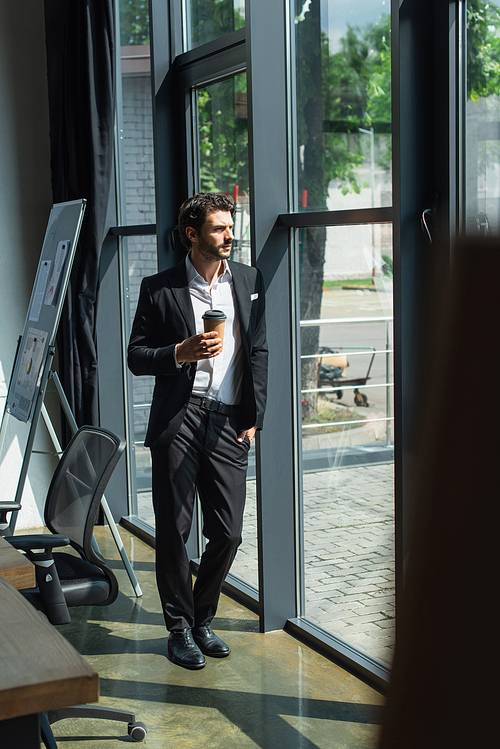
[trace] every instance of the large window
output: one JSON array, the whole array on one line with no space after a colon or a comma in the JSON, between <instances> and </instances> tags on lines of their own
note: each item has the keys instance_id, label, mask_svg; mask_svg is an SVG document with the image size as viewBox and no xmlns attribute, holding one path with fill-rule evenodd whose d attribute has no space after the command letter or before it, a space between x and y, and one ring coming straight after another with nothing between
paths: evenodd
<instances>
[{"instance_id":1,"label":"large window","mask_svg":"<svg viewBox=\"0 0 500 749\"><path fill-rule=\"evenodd\" d=\"M236 209L233 232L235 236L232 251L232 259L250 264L250 237L248 147L247 92L245 72L228 79L198 88L196 92L197 117L195 120L198 145L198 172L196 181L203 192L222 192L231 196L235 203Z\"/></svg>"},{"instance_id":2,"label":"large window","mask_svg":"<svg viewBox=\"0 0 500 749\"><path fill-rule=\"evenodd\" d=\"M120 0L119 7L120 29L120 51L121 73L118 89L120 94L117 121L119 138L121 177L120 183L121 193L121 210L120 223L133 225L142 224L152 224L156 221L153 139L150 45L148 3L142 0L137 0L132 3L125 0Z\"/></svg>"},{"instance_id":3,"label":"large window","mask_svg":"<svg viewBox=\"0 0 500 749\"><path fill-rule=\"evenodd\" d=\"M131 384L131 399L129 403L129 435L128 444L131 468L134 472L133 481L133 512L145 523L154 528L154 515L152 507L151 464L150 451L144 444L155 380L153 376L129 377ZM141 281L143 277L156 273L158 269L157 259L156 236L126 236L122 241L123 255L128 261L128 266L125 270L128 278L128 295L130 322L134 318L138 300Z\"/></svg>"},{"instance_id":4,"label":"large window","mask_svg":"<svg viewBox=\"0 0 500 749\"><path fill-rule=\"evenodd\" d=\"M200 190L206 192L222 192L232 196L236 208L233 231L235 238L232 249L231 259L247 264L251 263L250 227L247 90L245 72L225 79L196 88L193 92L195 134L193 138L197 153L197 173L194 180ZM247 486L247 499L243 527L243 541L231 571L254 588L258 587L257 521L255 455L255 443L253 443L249 455L249 466Z\"/></svg>"},{"instance_id":5,"label":"large window","mask_svg":"<svg viewBox=\"0 0 500 749\"><path fill-rule=\"evenodd\" d=\"M154 231L156 218L156 201L153 142L153 115L151 81L151 58L149 8L147 0L120 0L118 7L120 43L120 74L117 87L118 95L117 112L118 216L124 233L120 240L120 251L122 262L122 282L125 294L123 311L125 334L127 340L135 311L142 278L158 271L157 243ZM153 524L151 497L151 468L149 450L143 448L154 382L154 377L134 378L127 372L128 392L127 441L131 504L131 511L145 522ZM128 235L127 228L135 233Z\"/></svg>"},{"instance_id":6,"label":"large window","mask_svg":"<svg viewBox=\"0 0 500 749\"><path fill-rule=\"evenodd\" d=\"M296 139L297 205L299 212L330 212L321 225L297 228L300 319L300 393L302 420L303 617L386 664L390 663L394 638L394 533L392 323L393 262L391 225L387 223L355 224L363 209L379 209L392 204L390 16L384 2L378 0L357 4L336 0L296 4Z\"/></svg>"},{"instance_id":7,"label":"large window","mask_svg":"<svg viewBox=\"0 0 500 749\"><path fill-rule=\"evenodd\" d=\"M310 351L313 344L317 353L302 355L302 441L305 602L305 617L386 664L390 663L394 639L394 576L392 310L391 229L389 225L333 227L326 229L325 274L317 319L301 319L301 351ZM305 280L309 242L314 253L314 236L320 229L306 230L301 251L301 279ZM356 260L356 249L360 257L360 267L366 267L365 278L351 278L356 275L345 264ZM372 248L381 261L377 268L378 275L372 277ZM308 307L307 285L303 283L301 299L305 312Z\"/></svg>"},{"instance_id":8,"label":"large window","mask_svg":"<svg viewBox=\"0 0 500 749\"><path fill-rule=\"evenodd\" d=\"M126 23L122 33L122 102L120 126L121 199L126 313L132 319L141 278L182 258L174 230L179 203L197 190L232 194L236 207L233 260L260 266L266 286L270 368L267 419L250 452L243 540L227 582L259 611L262 629L296 626L338 654L344 647L365 672L386 678L392 654L394 615L394 436L392 154L391 121L391 39L389 0L290 0L221 1L181 0L152 0L151 29L145 3L121 1L120 8ZM129 444L133 463L131 515L152 527L150 459L143 445L153 384L152 378L129 378ZM193 560L201 555L203 541L200 524L188 540ZM156 146L156 171L151 148L151 133ZM155 91L151 120L149 90ZM155 58L149 66L149 37Z\"/></svg>"}]
</instances>

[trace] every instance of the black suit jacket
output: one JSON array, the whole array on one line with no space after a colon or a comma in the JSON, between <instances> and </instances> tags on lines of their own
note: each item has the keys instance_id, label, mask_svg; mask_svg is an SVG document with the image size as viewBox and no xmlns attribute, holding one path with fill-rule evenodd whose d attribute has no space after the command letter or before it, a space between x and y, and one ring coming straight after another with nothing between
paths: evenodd
<instances>
[{"instance_id":1,"label":"black suit jacket","mask_svg":"<svg viewBox=\"0 0 500 749\"><path fill-rule=\"evenodd\" d=\"M185 260L172 268L143 279L128 350L128 366L134 375L154 375L156 379L145 445L149 447L168 447L180 428L192 390L197 363L184 363L179 369L175 362L175 346L186 338L196 334L195 320L189 292ZM264 288L260 272L255 268L229 261L244 353L244 365L239 422L240 431L256 426L262 429L266 400L268 351L266 342Z\"/></svg>"}]
</instances>

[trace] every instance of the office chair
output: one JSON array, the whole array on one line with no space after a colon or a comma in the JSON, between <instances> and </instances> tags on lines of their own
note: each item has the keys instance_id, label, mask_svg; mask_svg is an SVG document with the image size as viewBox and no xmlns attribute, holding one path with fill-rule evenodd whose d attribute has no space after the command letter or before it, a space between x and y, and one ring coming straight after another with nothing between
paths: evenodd
<instances>
[{"instance_id":1,"label":"office chair","mask_svg":"<svg viewBox=\"0 0 500 749\"><path fill-rule=\"evenodd\" d=\"M84 426L76 432L63 454L53 476L46 499L44 514L45 523L50 532L46 534L9 536L8 541L16 548L22 550L35 565L37 587L20 591L33 606L44 613L52 624L62 624L70 622L69 606L105 606L115 602L119 591L117 579L100 553L93 536L93 532L104 490L125 447L125 442L111 432L100 428ZM50 724L67 717L90 717L128 722L128 734L135 741L142 741L148 731L143 723L135 722L135 713L92 705L79 705L48 712L47 717ZM53 553L52 549L70 545L73 553L61 552ZM49 742L46 746L56 746Z\"/></svg>"}]
</instances>

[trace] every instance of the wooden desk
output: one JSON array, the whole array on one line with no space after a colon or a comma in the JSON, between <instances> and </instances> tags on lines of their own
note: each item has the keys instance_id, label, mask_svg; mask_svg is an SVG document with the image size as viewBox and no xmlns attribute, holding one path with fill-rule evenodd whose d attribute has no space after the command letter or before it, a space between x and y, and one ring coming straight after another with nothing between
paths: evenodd
<instances>
[{"instance_id":1,"label":"wooden desk","mask_svg":"<svg viewBox=\"0 0 500 749\"><path fill-rule=\"evenodd\" d=\"M0 722L0 742L2 749L39 747L38 728L38 714L52 709L97 701L99 693L97 673L55 628L42 617L4 578L0 575Z\"/></svg>"},{"instance_id":2,"label":"wooden desk","mask_svg":"<svg viewBox=\"0 0 500 749\"><path fill-rule=\"evenodd\" d=\"M24 555L16 549L11 546L6 539L0 536L0 574L4 576L15 588L20 589L35 587L35 568L31 561Z\"/></svg>"}]
</instances>

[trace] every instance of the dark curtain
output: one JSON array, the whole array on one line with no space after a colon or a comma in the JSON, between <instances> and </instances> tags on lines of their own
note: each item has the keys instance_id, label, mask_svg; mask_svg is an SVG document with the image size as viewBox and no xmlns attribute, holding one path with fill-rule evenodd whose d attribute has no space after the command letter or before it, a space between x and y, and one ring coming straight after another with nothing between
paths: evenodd
<instances>
[{"instance_id":1,"label":"dark curtain","mask_svg":"<svg viewBox=\"0 0 500 749\"><path fill-rule=\"evenodd\" d=\"M49 102L52 182L54 203L84 198L88 201L57 338L60 379L78 425L99 425L99 412L96 335L96 318L99 278L99 265L101 248L104 237L113 162L113 138L115 102L115 29L113 0L45 0L45 15Z\"/></svg>"}]
</instances>

